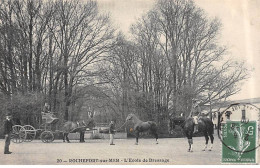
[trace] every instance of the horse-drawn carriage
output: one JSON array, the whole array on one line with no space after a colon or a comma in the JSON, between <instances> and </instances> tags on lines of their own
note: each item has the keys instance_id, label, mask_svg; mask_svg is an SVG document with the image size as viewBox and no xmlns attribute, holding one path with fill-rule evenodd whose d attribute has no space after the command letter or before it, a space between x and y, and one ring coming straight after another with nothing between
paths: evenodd
<instances>
[{"instance_id":1,"label":"horse-drawn carriage","mask_svg":"<svg viewBox=\"0 0 260 168\"><path fill-rule=\"evenodd\" d=\"M59 119L52 113L42 113L42 123L44 123L40 125L39 129L34 128L32 125L23 125L25 126L19 125L15 125L13 126L13 130L11 136L12 141L15 143L29 142L33 141L36 137L37 133L40 133L40 137L43 142L50 142L54 140L54 136L52 131L51 130L51 126L59 121Z\"/></svg>"},{"instance_id":2,"label":"horse-drawn carriage","mask_svg":"<svg viewBox=\"0 0 260 168\"><path fill-rule=\"evenodd\" d=\"M69 142L68 135L70 133L80 132L84 131L89 130L94 127L94 124L92 119L87 125L84 121L80 123L78 122L74 122L68 121L63 124L62 130L57 130L53 131L52 127L60 120L54 114L50 112L46 113L47 112L42 112L41 115L42 119L42 123L38 129L35 129L33 126L29 125L23 125L25 126L19 125L15 125L13 126L13 130L11 136L12 141L15 143L29 142L33 141L36 137L38 134L43 143L49 143L54 141L55 134L63 133L63 139L65 142L65 137Z\"/></svg>"}]
</instances>

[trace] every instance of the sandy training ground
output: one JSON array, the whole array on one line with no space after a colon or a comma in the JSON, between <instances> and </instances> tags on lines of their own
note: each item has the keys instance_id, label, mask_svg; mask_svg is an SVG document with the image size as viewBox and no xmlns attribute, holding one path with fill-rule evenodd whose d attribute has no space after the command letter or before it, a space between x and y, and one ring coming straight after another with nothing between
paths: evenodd
<instances>
[{"instance_id":1,"label":"sandy training ground","mask_svg":"<svg viewBox=\"0 0 260 168\"><path fill-rule=\"evenodd\" d=\"M80 143L77 141L71 141L71 143L64 143L60 140L56 140L52 143L42 143L39 139L28 143L17 144L11 143L10 149L13 153L10 155L3 155L4 144L4 140L0 139L0 164L54 164L67 164L71 165L78 164L221 164L221 143L215 134L215 139L213 151L202 151L205 142L204 137L198 137L194 138L193 153L187 152L188 146L187 139L181 138L169 138L159 139L159 143L157 146L154 139L139 139L139 145L134 145L136 139L116 139L115 141L116 145L113 146L109 145L109 140L88 140L84 143Z\"/></svg>"}]
</instances>

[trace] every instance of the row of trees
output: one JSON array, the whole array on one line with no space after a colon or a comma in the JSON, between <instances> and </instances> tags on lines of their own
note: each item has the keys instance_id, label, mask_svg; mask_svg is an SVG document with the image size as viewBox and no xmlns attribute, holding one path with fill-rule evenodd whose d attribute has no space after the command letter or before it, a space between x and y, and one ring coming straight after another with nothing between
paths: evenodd
<instances>
[{"instance_id":1,"label":"row of trees","mask_svg":"<svg viewBox=\"0 0 260 168\"><path fill-rule=\"evenodd\" d=\"M54 1L30 0L2 0L0 8L0 62L1 80L0 84L1 92L9 98L18 94L22 94L28 97L27 93L35 93L39 95L44 94L43 105L45 101L50 103L53 111L63 111L65 120L69 120L68 112L71 105L76 99L72 96L77 94L76 87L80 85L85 85L91 83L88 78L91 74L90 68L94 62L98 61L100 55L110 49L113 43L113 37L114 31L109 22L109 15L99 15L96 2L92 1L83 2L78 0L74 1L66 1L62 0Z\"/></svg>"},{"instance_id":2,"label":"row of trees","mask_svg":"<svg viewBox=\"0 0 260 168\"><path fill-rule=\"evenodd\" d=\"M122 36L117 39L117 45L110 54L106 61L108 62L104 68L103 78L112 83L113 93L119 99L117 105L122 104L121 111L126 114L133 111L146 118L157 120L158 122L162 119L178 115L182 112L186 117L190 113L193 99L198 99L201 105L209 105L211 108L224 101L230 96L239 92L239 83L248 77L248 71L243 64L228 58L226 47L217 43L221 28L221 22L216 18L208 18L204 11L196 6L193 1L173 0L158 0L154 8L136 22L131 28L132 36L132 40L127 40Z\"/></svg>"},{"instance_id":3,"label":"row of trees","mask_svg":"<svg viewBox=\"0 0 260 168\"><path fill-rule=\"evenodd\" d=\"M0 81L1 96L10 100L17 95L28 97L28 93L36 95L42 103L49 102L53 111L66 120L74 120L83 113L103 117L100 122L107 121L107 118L112 116L124 122L128 113L134 112L144 119L155 120L159 123L165 119L183 113L187 116L191 109L192 99L200 99L202 104L218 104L239 91L239 87L242 81L248 77L248 72L243 63L239 63L227 58L227 49L218 43L221 26L219 19L211 19L191 0L158 0L153 8L146 14L134 23L131 28L132 33L128 39L121 33L116 34L109 20L109 15L99 14L97 3L93 1L65 0L50 1L32 0L2 0L0 8Z\"/></svg>"}]
</instances>

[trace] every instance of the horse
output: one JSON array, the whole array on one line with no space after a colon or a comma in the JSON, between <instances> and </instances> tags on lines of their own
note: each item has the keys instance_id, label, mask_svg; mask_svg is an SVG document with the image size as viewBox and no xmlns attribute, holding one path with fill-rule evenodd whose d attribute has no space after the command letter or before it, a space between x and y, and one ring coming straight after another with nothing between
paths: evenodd
<instances>
[{"instance_id":1,"label":"horse","mask_svg":"<svg viewBox=\"0 0 260 168\"><path fill-rule=\"evenodd\" d=\"M87 124L84 122L84 120L80 122L76 122L68 121L64 123L62 128L63 136L63 142L65 142L65 138L67 142L70 143L70 141L68 137L69 132L70 133L73 133L77 132L81 133L81 134L85 132L86 128L90 128L91 129L95 127L95 124L93 119L92 119L88 121ZM84 137L82 141L82 139L80 139L80 142L83 142L84 141Z\"/></svg>"},{"instance_id":2,"label":"horse","mask_svg":"<svg viewBox=\"0 0 260 168\"><path fill-rule=\"evenodd\" d=\"M210 118L203 117L199 119L198 124L198 131L203 133L204 136L206 141L205 146L203 150L204 152L207 148L209 139L210 136L211 143L211 147L210 145L209 151L211 151L213 147L214 138L213 133L214 135L214 125ZM188 152L193 152L193 146L192 148L193 141L192 137L193 137L194 128L195 124L194 119L191 117L189 117L180 125L183 129L185 135L188 139L189 149L188 147ZM171 122L169 123L173 124L175 123ZM170 127L174 127L176 126L172 126Z\"/></svg>"},{"instance_id":3,"label":"horse","mask_svg":"<svg viewBox=\"0 0 260 168\"><path fill-rule=\"evenodd\" d=\"M134 123L134 127L133 131L135 132L136 137L136 141L135 145L138 145L138 141L139 135L140 132L144 132L148 131L154 135L156 139L156 144L158 144L158 140L157 125L155 122L151 121L147 121L145 122L140 120L135 114L132 113L128 115L126 119L126 122L131 121Z\"/></svg>"}]
</instances>

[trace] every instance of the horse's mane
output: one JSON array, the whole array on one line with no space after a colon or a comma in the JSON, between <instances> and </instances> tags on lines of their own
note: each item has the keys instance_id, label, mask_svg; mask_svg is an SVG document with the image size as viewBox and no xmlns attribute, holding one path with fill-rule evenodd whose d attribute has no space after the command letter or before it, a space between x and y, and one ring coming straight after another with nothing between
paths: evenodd
<instances>
[{"instance_id":1,"label":"horse's mane","mask_svg":"<svg viewBox=\"0 0 260 168\"><path fill-rule=\"evenodd\" d=\"M138 118L136 114L132 113L127 114L130 115L134 116Z\"/></svg>"},{"instance_id":2,"label":"horse's mane","mask_svg":"<svg viewBox=\"0 0 260 168\"><path fill-rule=\"evenodd\" d=\"M138 116L136 114L132 113L131 113L127 115L130 116L131 116L136 118L140 120Z\"/></svg>"}]
</instances>

